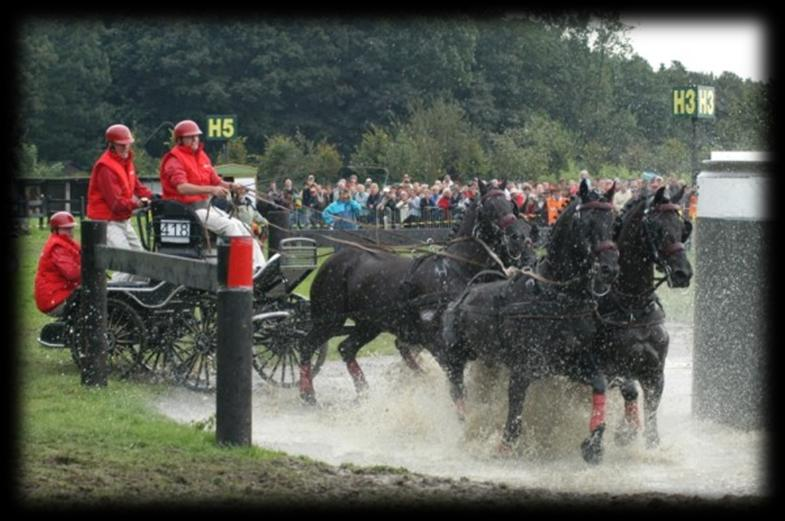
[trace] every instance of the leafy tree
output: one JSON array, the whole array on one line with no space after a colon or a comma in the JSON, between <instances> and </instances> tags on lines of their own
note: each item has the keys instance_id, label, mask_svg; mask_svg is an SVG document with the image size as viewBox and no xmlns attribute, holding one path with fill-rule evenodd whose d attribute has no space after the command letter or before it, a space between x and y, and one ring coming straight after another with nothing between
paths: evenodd
<instances>
[{"instance_id":1,"label":"leafy tree","mask_svg":"<svg viewBox=\"0 0 785 521\"><path fill-rule=\"evenodd\" d=\"M229 140L226 144L227 152L227 156L226 161L232 163L247 164L248 158L248 151L246 145L247 137L243 136L239 136Z\"/></svg>"},{"instance_id":2,"label":"leafy tree","mask_svg":"<svg viewBox=\"0 0 785 521\"><path fill-rule=\"evenodd\" d=\"M285 178L295 176L301 169L304 163L304 154L294 139L287 136L280 135L276 135L269 138L265 144L265 152L261 156L257 172L257 178L264 185L274 180L280 184Z\"/></svg>"},{"instance_id":3,"label":"leafy tree","mask_svg":"<svg viewBox=\"0 0 785 521\"><path fill-rule=\"evenodd\" d=\"M373 124L362 136L361 141L350 157L352 165L380 165L385 163L392 143L392 138L388 132L383 128Z\"/></svg>"},{"instance_id":4,"label":"leafy tree","mask_svg":"<svg viewBox=\"0 0 785 521\"><path fill-rule=\"evenodd\" d=\"M718 77L689 71L677 61L654 70L629 48L626 29L616 13L583 11L564 15L513 14L475 19L457 16L444 19L417 17L224 18L220 23L197 19L27 19L19 33L20 142L35 146L41 165L68 162L86 171L103 148L103 130L111 123L125 123L134 130L140 161L145 151L153 165L169 146L165 130L181 119L192 119L204 126L207 114L237 113L246 141L229 143L229 156L262 163L276 175L300 176L316 164L327 173L344 156L355 164L388 166L392 180L406 173L434 178L449 172L470 175L520 171L557 178L577 164L596 172L613 167L635 171L655 163L682 170L682 151L675 143L691 147L692 123L670 116L671 87L693 83L717 88L716 120L698 122L698 145L702 159L713 149L770 149L772 83L743 81L729 72ZM30 149L18 151L25 171L30 172ZM218 145L207 144L213 156Z\"/></svg>"},{"instance_id":5,"label":"leafy tree","mask_svg":"<svg viewBox=\"0 0 785 521\"><path fill-rule=\"evenodd\" d=\"M20 151L18 160L19 162L19 172L22 177L33 177L37 175L36 168L38 159L37 146L34 144L22 143L20 146Z\"/></svg>"},{"instance_id":6,"label":"leafy tree","mask_svg":"<svg viewBox=\"0 0 785 521\"><path fill-rule=\"evenodd\" d=\"M107 101L106 95L112 88L111 66L101 43L105 30L101 22L87 21L76 23L49 21L33 23L28 21L22 31L21 52L21 92L27 93L22 102L23 140L36 144L41 158L74 160L81 168L87 168L100 150L105 129L114 120L115 112Z\"/></svg>"},{"instance_id":7,"label":"leafy tree","mask_svg":"<svg viewBox=\"0 0 785 521\"><path fill-rule=\"evenodd\" d=\"M314 147L308 155L306 162L306 174L311 173L315 174L319 179L334 179L343 164L340 154L335 145L322 142Z\"/></svg>"}]
</instances>

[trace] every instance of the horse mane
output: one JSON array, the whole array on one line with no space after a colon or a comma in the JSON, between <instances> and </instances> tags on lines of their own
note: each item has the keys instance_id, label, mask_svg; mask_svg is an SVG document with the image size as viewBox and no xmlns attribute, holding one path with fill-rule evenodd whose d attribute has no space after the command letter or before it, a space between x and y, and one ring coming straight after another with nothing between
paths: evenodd
<instances>
[{"instance_id":1,"label":"horse mane","mask_svg":"<svg viewBox=\"0 0 785 521\"><path fill-rule=\"evenodd\" d=\"M463 212L458 213L455 219L450 232L447 238L447 242L457 237L461 237L470 235L475 224L477 212L477 200L475 197Z\"/></svg>"},{"instance_id":2,"label":"horse mane","mask_svg":"<svg viewBox=\"0 0 785 521\"><path fill-rule=\"evenodd\" d=\"M554 245L554 238L558 240L564 234L566 229L571 226L572 216L575 212L580 200L579 197L575 196L564 209L555 222L550 232L550 238L547 250L549 254L551 252L550 245Z\"/></svg>"},{"instance_id":3,"label":"horse mane","mask_svg":"<svg viewBox=\"0 0 785 521\"><path fill-rule=\"evenodd\" d=\"M644 189L635 197L629 200L622 208L614 223L613 237L616 242L618 239L622 229L630 217L640 210L639 206L645 203L652 204L655 198L656 194L648 191L648 189ZM663 190L661 203L669 203L671 199L669 190Z\"/></svg>"},{"instance_id":4,"label":"horse mane","mask_svg":"<svg viewBox=\"0 0 785 521\"><path fill-rule=\"evenodd\" d=\"M630 218L630 216L635 214L639 210L641 205L645 203L646 199L650 194L642 193L626 202L615 219L613 233L613 240L617 243L622 230Z\"/></svg>"},{"instance_id":5,"label":"horse mane","mask_svg":"<svg viewBox=\"0 0 785 521\"><path fill-rule=\"evenodd\" d=\"M542 267L542 272L548 276L552 276L552 270L561 271L565 266L565 262L570 262L566 253L572 248L573 230L572 232L573 218L580 204L590 202L602 200L604 195L594 190L589 190L586 195L586 199L584 202L579 194L572 197L569 203L559 216L553 226L549 235L549 241L546 247L546 253L539 265Z\"/></svg>"}]
</instances>

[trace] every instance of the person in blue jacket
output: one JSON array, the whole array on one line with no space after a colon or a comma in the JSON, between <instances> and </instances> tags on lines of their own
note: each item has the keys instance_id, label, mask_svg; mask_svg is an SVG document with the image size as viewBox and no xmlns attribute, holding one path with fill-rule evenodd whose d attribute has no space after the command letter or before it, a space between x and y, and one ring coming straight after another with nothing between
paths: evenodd
<instances>
[{"instance_id":1,"label":"person in blue jacket","mask_svg":"<svg viewBox=\"0 0 785 521\"><path fill-rule=\"evenodd\" d=\"M339 193L339 199L330 204L323 210L322 215L324 222L328 225L330 229L345 230L354 230L358 228L357 219L361 214L362 207L351 198L351 191L347 188L342 188Z\"/></svg>"}]
</instances>

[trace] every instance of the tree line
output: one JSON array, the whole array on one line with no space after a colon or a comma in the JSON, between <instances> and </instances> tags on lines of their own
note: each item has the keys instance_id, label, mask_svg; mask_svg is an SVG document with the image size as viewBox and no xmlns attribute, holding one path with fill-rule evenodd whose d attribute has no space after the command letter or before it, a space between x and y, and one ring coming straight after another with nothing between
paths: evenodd
<instances>
[{"instance_id":1,"label":"tree line","mask_svg":"<svg viewBox=\"0 0 785 521\"><path fill-rule=\"evenodd\" d=\"M110 122L129 124L136 136L137 167L142 174L155 175L158 160L171 142L171 124L187 117L204 125L208 114L237 114L239 136L225 147L208 142L208 151L225 159L258 165L260 179L304 178L310 171L332 179L343 165L370 165L386 168L392 181L407 173L426 180L445 174L555 180L584 168L603 177L625 177L651 169L666 175L689 176L692 128L688 121L671 116L671 87L696 84L716 87L716 120L698 122L699 157L706 158L709 150L768 149L770 84L743 80L730 72L717 76L688 71L677 61L654 71L644 59L631 53L624 26L614 14L592 19L585 15L569 14L561 16L436 17L285 17L207 20L201 19L28 19L19 32L19 154L21 175L62 175L67 164L87 173L103 146L103 132Z\"/></svg>"}]
</instances>

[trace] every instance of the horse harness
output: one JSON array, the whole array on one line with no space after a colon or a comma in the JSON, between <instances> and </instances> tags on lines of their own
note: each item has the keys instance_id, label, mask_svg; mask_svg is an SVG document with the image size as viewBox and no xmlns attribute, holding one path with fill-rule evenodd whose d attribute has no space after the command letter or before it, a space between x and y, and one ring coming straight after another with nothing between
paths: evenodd
<instances>
[{"instance_id":1,"label":"horse harness","mask_svg":"<svg viewBox=\"0 0 785 521\"><path fill-rule=\"evenodd\" d=\"M685 229L680 241L675 241L662 250L655 245L655 233L653 229L654 225L650 219L653 213L660 213L672 211L680 214L681 208L678 204L672 203L661 203L650 207L647 199L642 221L644 238L649 254L653 261L665 274L662 278L658 279L654 289L660 286L663 282L670 280L672 271L666 259L671 256L683 252L686 248L684 244L691 231L691 224L688 220L684 219Z\"/></svg>"},{"instance_id":2,"label":"horse harness","mask_svg":"<svg viewBox=\"0 0 785 521\"><path fill-rule=\"evenodd\" d=\"M621 292L614 289L607 298L611 299L615 308L610 311L601 310L602 306L597 307L597 318L604 324L615 327L632 328L642 328L659 325L664 322L664 309L655 291L657 286L639 295L634 295Z\"/></svg>"}]
</instances>

